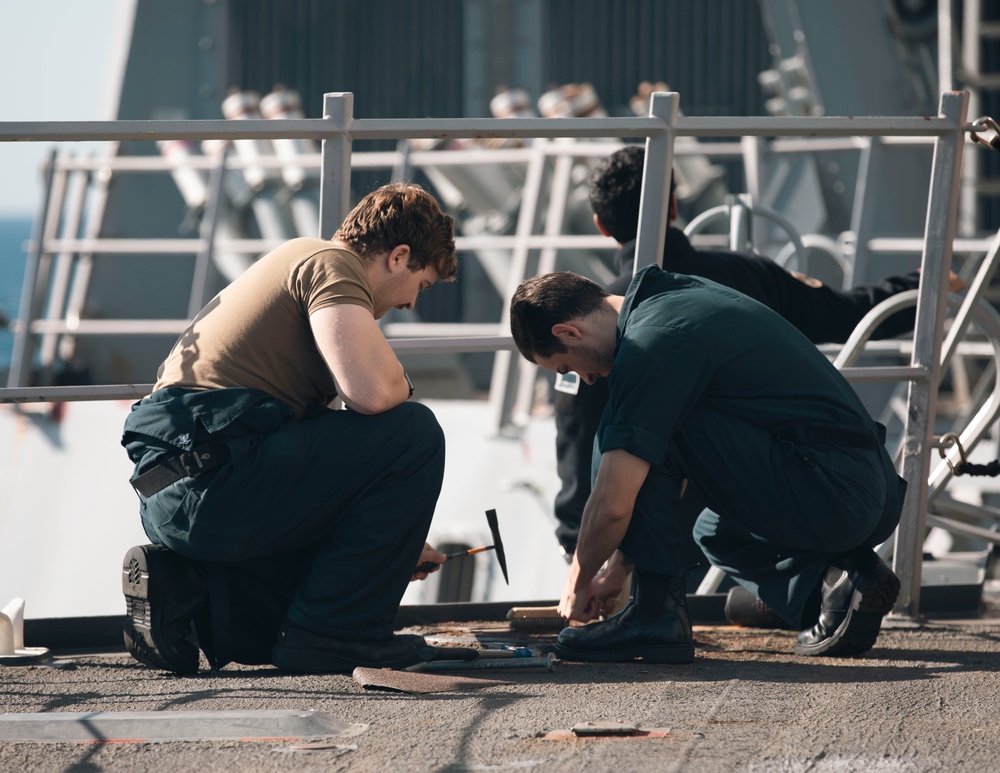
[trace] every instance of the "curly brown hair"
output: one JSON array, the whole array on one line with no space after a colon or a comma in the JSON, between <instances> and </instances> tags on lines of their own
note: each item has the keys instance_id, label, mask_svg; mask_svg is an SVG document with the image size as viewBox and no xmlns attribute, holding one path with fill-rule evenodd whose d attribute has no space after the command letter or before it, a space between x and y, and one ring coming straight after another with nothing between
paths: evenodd
<instances>
[{"instance_id":1,"label":"curly brown hair","mask_svg":"<svg viewBox=\"0 0 1000 773\"><path fill-rule=\"evenodd\" d=\"M409 269L417 271L431 264L437 272L439 281L452 281L457 271L457 259L454 237L454 219L442 211L436 199L419 185L407 183L392 183L382 186L366 195L351 211L333 237L347 246L367 261L400 245L410 246Z\"/></svg>"}]
</instances>

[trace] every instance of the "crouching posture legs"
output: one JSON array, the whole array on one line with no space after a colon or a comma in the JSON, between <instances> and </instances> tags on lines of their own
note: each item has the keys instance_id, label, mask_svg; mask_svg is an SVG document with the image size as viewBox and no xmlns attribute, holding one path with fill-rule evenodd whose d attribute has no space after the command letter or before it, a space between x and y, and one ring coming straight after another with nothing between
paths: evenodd
<instances>
[{"instance_id":1,"label":"crouching posture legs","mask_svg":"<svg viewBox=\"0 0 1000 773\"><path fill-rule=\"evenodd\" d=\"M212 474L181 481L143 501L143 523L155 545L132 548L124 560L123 587L128 607L124 638L131 654L146 665L181 673L197 671L199 647L214 668L229 662L273 665L300 672L349 672L356 666L399 667L418 662L425 643L420 636L393 635L393 621L406 586L427 549L425 541L443 477L444 439L437 421L425 406L409 402L382 414L367 417L350 411L333 411L262 434L251 433L228 440L232 460ZM331 437L351 438L351 444L330 442Z\"/></svg>"}]
</instances>

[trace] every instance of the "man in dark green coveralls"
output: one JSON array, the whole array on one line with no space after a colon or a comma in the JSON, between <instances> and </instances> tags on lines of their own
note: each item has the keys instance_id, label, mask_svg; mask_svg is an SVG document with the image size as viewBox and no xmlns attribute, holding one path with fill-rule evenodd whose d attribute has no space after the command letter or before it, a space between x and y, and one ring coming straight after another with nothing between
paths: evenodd
<instances>
[{"instance_id":1,"label":"man in dark green coveralls","mask_svg":"<svg viewBox=\"0 0 1000 773\"><path fill-rule=\"evenodd\" d=\"M899 591L899 581L872 549L890 536L898 522L905 487L884 447L883 429L870 417L849 384L807 338L765 306L721 285L649 266L637 273L624 296L609 294L589 279L566 272L531 278L514 292L510 316L515 343L526 358L560 374L575 370L587 384L606 377L611 395L596 436L594 488L585 508L577 548L559 607L565 618L593 621L617 598L628 567L635 569L635 598L624 610L606 620L562 631L556 651L567 660L689 662L694 655L677 552L678 530L674 516L686 488L692 489L711 507L695 522L695 538L708 558L800 631L795 651L805 655L854 655L871 649Z\"/></svg>"}]
</instances>

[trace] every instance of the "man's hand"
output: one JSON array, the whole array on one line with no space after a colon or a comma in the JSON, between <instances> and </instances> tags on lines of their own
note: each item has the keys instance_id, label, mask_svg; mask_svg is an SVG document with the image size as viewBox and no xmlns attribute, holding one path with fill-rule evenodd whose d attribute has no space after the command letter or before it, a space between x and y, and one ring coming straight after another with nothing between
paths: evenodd
<instances>
[{"instance_id":1,"label":"man's hand","mask_svg":"<svg viewBox=\"0 0 1000 773\"><path fill-rule=\"evenodd\" d=\"M581 574L579 565L574 557L558 608L558 613L565 618L582 622L588 622L595 619L601 614L600 605L600 599L596 596L592 581L586 580Z\"/></svg>"},{"instance_id":2,"label":"man's hand","mask_svg":"<svg viewBox=\"0 0 1000 773\"><path fill-rule=\"evenodd\" d=\"M617 603L623 589L631 567L626 564L624 557L620 551L616 551L597 574L591 584L596 598L599 613L608 616L617 612Z\"/></svg>"},{"instance_id":3,"label":"man's hand","mask_svg":"<svg viewBox=\"0 0 1000 773\"><path fill-rule=\"evenodd\" d=\"M614 606L609 602L621 589L625 576L618 571L624 568L618 547L626 535L637 495L647 476L650 466L648 462L621 449L616 449L602 454L593 490L585 507L577 546L559 607L560 614L567 618L584 622L591 621Z\"/></svg>"},{"instance_id":4,"label":"man's hand","mask_svg":"<svg viewBox=\"0 0 1000 773\"><path fill-rule=\"evenodd\" d=\"M600 616L613 614L616 610L616 604L628 573L628 568L620 551L616 551L590 582L583 583L578 565L574 562L564 589L558 611L561 616L582 622L588 622Z\"/></svg>"},{"instance_id":5,"label":"man's hand","mask_svg":"<svg viewBox=\"0 0 1000 773\"><path fill-rule=\"evenodd\" d=\"M578 589L575 579L572 574L567 579L558 608L558 612L561 617L582 622L589 622L598 616L589 612L593 606L593 595L590 588L590 582Z\"/></svg>"},{"instance_id":6,"label":"man's hand","mask_svg":"<svg viewBox=\"0 0 1000 773\"><path fill-rule=\"evenodd\" d=\"M425 542L419 558L417 562L418 567L426 562L431 562L437 565L428 572L416 571L412 574L410 581L427 579L430 573L436 572L440 569L440 565L447 561L447 556L441 553Z\"/></svg>"}]
</instances>

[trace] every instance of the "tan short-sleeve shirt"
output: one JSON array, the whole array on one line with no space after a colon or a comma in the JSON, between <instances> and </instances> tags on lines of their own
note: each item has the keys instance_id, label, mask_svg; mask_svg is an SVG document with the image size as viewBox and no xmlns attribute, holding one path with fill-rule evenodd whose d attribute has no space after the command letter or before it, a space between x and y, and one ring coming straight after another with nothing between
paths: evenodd
<instances>
[{"instance_id":1,"label":"tan short-sleeve shirt","mask_svg":"<svg viewBox=\"0 0 1000 773\"><path fill-rule=\"evenodd\" d=\"M208 303L178 340L160 368L155 390L173 386L199 390L234 387L258 388L289 404L299 419L308 405L326 405L336 394L333 378L316 346L308 317L319 308L339 304L362 305L374 314L372 287L361 257L320 238L296 238L265 255Z\"/></svg>"}]
</instances>

